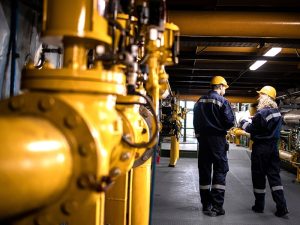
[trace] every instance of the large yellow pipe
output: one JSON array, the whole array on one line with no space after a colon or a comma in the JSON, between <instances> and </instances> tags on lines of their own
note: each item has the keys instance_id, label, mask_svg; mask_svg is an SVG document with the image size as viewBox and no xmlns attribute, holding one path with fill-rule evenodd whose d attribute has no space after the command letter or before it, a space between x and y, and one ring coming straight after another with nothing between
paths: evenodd
<instances>
[{"instance_id":1,"label":"large yellow pipe","mask_svg":"<svg viewBox=\"0 0 300 225\"><path fill-rule=\"evenodd\" d=\"M208 11L202 12L190 11L186 12L182 11L169 11L168 13L170 20L177 24L180 28L181 35L224 37L261 37L284 38L300 38L300 13L292 13L256 12L212 12Z\"/></svg>"},{"instance_id":2,"label":"large yellow pipe","mask_svg":"<svg viewBox=\"0 0 300 225\"><path fill-rule=\"evenodd\" d=\"M27 212L34 209L44 206L58 199L66 188L70 180L72 173L72 158L69 145L65 137L59 130L46 120L27 116L18 117L12 116L0 116L0 123L1 131L0 140L1 145L0 156L0 219Z\"/></svg>"},{"instance_id":3,"label":"large yellow pipe","mask_svg":"<svg viewBox=\"0 0 300 225\"><path fill-rule=\"evenodd\" d=\"M150 158L143 164L133 169L132 188L132 215L131 219L132 223L131 225L149 225L150 201L151 178L151 162L152 158Z\"/></svg>"}]
</instances>

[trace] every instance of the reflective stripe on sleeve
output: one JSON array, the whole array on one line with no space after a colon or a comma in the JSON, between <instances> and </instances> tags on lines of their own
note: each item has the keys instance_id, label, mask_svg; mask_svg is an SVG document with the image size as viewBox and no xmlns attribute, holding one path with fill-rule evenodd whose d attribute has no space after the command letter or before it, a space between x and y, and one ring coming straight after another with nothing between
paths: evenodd
<instances>
[{"instance_id":1,"label":"reflective stripe on sleeve","mask_svg":"<svg viewBox=\"0 0 300 225\"><path fill-rule=\"evenodd\" d=\"M271 191L283 190L283 186L275 186L271 188L273 190Z\"/></svg>"},{"instance_id":2,"label":"reflective stripe on sleeve","mask_svg":"<svg viewBox=\"0 0 300 225\"><path fill-rule=\"evenodd\" d=\"M251 122L245 122L242 127L243 130L245 130L250 123Z\"/></svg>"},{"instance_id":3,"label":"reflective stripe on sleeve","mask_svg":"<svg viewBox=\"0 0 300 225\"><path fill-rule=\"evenodd\" d=\"M226 185L225 187L225 185L215 184L211 186L213 187L212 188L216 189L220 189L225 190Z\"/></svg>"},{"instance_id":4,"label":"reflective stripe on sleeve","mask_svg":"<svg viewBox=\"0 0 300 225\"><path fill-rule=\"evenodd\" d=\"M254 193L257 193L261 194L266 193L266 189L254 189L256 188L253 189Z\"/></svg>"},{"instance_id":5,"label":"reflective stripe on sleeve","mask_svg":"<svg viewBox=\"0 0 300 225\"><path fill-rule=\"evenodd\" d=\"M273 118L278 117L282 116L281 115L278 111L277 113L274 113L267 116L266 119L267 122Z\"/></svg>"},{"instance_id":6,"label":"reflective stripe on sleeve","mask_svg":"<svg viewBox=\"0 0 300 225\"><path fill-rule=\"evenodd\" d=\"M222 103L219 101L215 99L200 99L200 102L205 103L212 103L217 105L221 107L222 107L223 103Z\"/></svg>"},{"instance_id":7,"label":"reflective stripe on sleeve","mask_svg":"<svg viewBox=\"0 0 300 225\"><path fill-rule=\"evenodd\" d=\"M202 190L206 190L210 189L211 185L200 185L200 189Z\"/></svg>"}]
</instances>

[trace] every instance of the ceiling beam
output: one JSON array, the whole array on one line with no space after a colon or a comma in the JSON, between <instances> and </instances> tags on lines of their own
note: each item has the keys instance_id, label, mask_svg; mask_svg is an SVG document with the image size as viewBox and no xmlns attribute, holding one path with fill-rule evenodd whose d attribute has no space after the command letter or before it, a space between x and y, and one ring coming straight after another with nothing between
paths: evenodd
<instances>
[{"instance_id":1,"label":"ceiling beam","mask_svg":"<svg viewBox=\"0 0 300 225\"><path fill-rule=\"evenodd\" d=\"M295 57L269 57L263 56L243 55L226 55L218 53L217 53L213 55L203 54L197 55L194 53L188 53L184 52L186 53L180 53L180 60L181 62L185 60L216 60L235 61L249 61L264 60L269 61L288 62L295 62L299 63L300 61L300 57L295 56Z\"/></svg>"}]
</instances>

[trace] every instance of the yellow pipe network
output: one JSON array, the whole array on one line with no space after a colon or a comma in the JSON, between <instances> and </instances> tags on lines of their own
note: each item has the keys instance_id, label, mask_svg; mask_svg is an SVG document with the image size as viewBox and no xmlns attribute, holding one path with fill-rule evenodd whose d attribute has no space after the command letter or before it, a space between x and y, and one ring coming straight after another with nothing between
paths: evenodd
<instances>
[{"instance_id":1,"label":"yellow pipe network","mask_svg":"<svg viewBox=\"0 0 300 225\"><path fill-rule=\"evenodd\" d=\"M87 68L87 50L92 49L103 42L110 44L111 40L107 33L107 23L104 18L104 5L98 5L99 1L93 0L74 0L71 5L67 0L44 1L43 26L44 41L49 44L53 43L57 44L63 39L64 53L64 67L60 69L43 68L39 70L31 66L25 69L22 78L22 89L27 91L19 96L0 102L0 129L3 133L0 144L9 150L1 151L0 180L0 211L2 217L10 216L15 220L14 224L55 224L66 223L75 225L79 224L104 225L104 192L111 186L110 167L110 158L113 151L120 142L122 134L122 121L115 108L116 95L125 93L125 74L115 69L108 71L103 70L100 62L92 69ZM38 144L40 141L51 141L62 147L53 147L48 143L49 152L41 151L40 154L30 151L30 142ZM45 122L31 118L26 120L25 115L45 118ZM2 196L8 190L15 195L7 194L8 197ZM30 211L21 218L18 214ZM10 104L10 109L3 109ZM1 200L10 198L7 202ZM8 182L10 189L6 189ZM70 145L70 154L67 143ZM70 161L71 155L74 162Z\"/></svg>"},{"instance_id":2,"label":"yellow pipe network","mask_svg":"<svg viewBox=\"0 0 300 225\"><path fill-rule=\"evenodd\" d=\"M29 116L0 116L0 124L1 130L0 140L1 144L0 159L0 169L1 173L0 180L0 219L6 217L15 216L39 208L55 201L60 197L68 185L72 174L73 163L69 144L63 133L49 122L43 119Z\"/></svg>"}]
</instances>

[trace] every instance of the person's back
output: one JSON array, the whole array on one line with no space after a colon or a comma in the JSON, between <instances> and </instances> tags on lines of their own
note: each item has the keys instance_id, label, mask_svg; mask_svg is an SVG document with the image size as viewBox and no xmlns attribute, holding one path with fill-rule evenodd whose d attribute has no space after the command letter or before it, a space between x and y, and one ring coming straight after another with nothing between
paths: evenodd
<instances>
[{"instance_id":1,"label":"person's back","mask_svg":"<svg viewBox=\"0 0 300 225\"><path fill-rule=\"evenodd\" d=\"M226 135L228 129L230 129L234 124L234 116L231 108L227 99L220 95L216 91L210 90L207 96L202 96L196 103L194 107L194 118L193 122L196 136L203 135Z\"/></svg>"},{"instance_id":2,"label":"person's back","mask_svg":"<svg viewBox=\"0 0 300 225\"><path fill-rule=\"evenodd\" d=\"M222 77L217 76L213 78L211 84L213 89L206 96L202 96L196 103L194 107L194 127L196 136L199 143L198 161L199 177L199 185L201 200L203 207L203 212L210 216L224 215L225 211L223 207L225 191L225 181L226 175L229 169L228 164L226 149L227 144L225 136L226 135L226 131L234 125L234 116L229 103L223 96L225 94L225 90L228 86L226 80ZM212 174L212 165L213 167L213 177Z\"/></svg>"},{"instance_id":3,"label":"person's back","mask_svg":"<svg viewBox=\"0 0 300 225\"><path fill-rule=\"evenodd\" d=\"M288 212L286 201L284 195L283 188L280 176L280 162L278 150L278 140L280 136L280 131L282 122L282 118L275 101L276 95L276 89L270 86L265 86L258 92L260 96L258 100L258 110L251 121L241 120L241 126L246 132L250 133L253 142L251 158L251 169L253 186L253 190L255 198L255 203L252 208L253 211L257 213L264 213L265 199L266 177L268 178L269 184L272 192L272 196L277 208L275 215L279 217L285 216Z\"/></svg>"}]
</instances>

